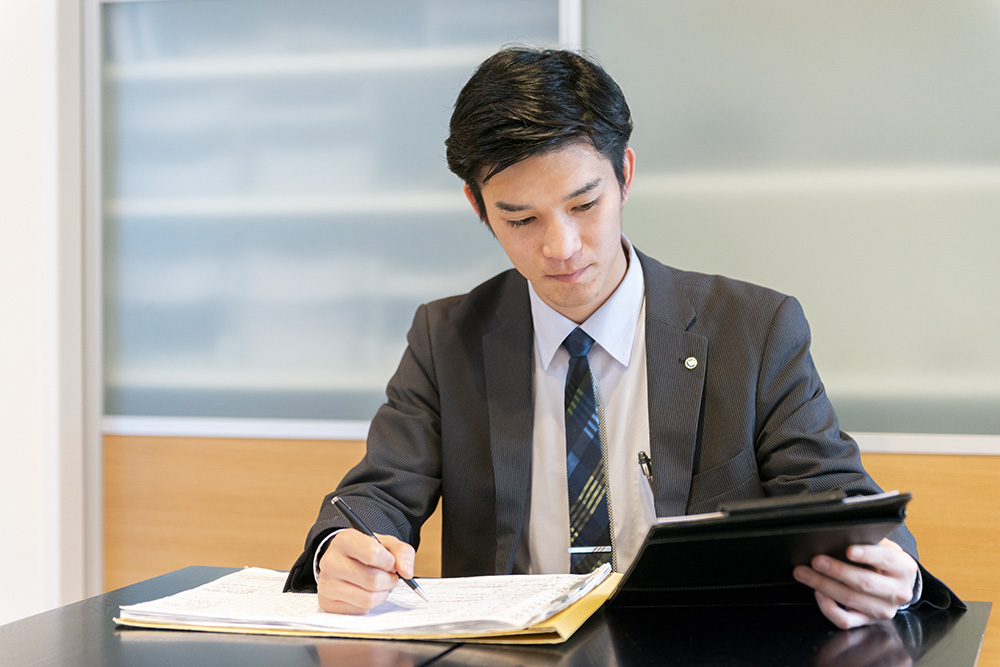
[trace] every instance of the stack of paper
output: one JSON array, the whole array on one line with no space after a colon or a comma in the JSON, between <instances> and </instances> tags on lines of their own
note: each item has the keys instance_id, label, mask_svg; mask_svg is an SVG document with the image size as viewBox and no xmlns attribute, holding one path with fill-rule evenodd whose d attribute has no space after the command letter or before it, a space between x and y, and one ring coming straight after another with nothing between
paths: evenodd
<instances>
[{"instance_id":1,"label":"stack of paper","mask_svg":"<svg viewBox=\"0 0 1000 667\"><path fill-rule=\"evenodd\" d=\"M130 626L226 632L408 639L460 639L467 641L550 643L564 641L608 598L619 578L606 566L589 575L521 575L434 579L420 579L430 602L425 602L400 581L385 602L364 616L333 614L321 611L315 594L281 593L286 573L256 568L246 568L199 587L157 600L121 607L117 623Z\"/></svg>"}]
</instances>

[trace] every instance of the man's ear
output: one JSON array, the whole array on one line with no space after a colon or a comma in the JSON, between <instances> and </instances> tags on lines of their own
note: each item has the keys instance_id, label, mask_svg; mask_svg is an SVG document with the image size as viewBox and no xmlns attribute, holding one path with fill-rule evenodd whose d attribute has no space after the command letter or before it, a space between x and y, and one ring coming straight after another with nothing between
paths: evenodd
<instances>
[{"instance_id":1,"label":"man's ear","mask_svg":"<svg viewBox=\"0 0 1000 667\"><path fill-rule=\"evenodd\" d=\"M623 172L624 178L624 182L622 186L622 204L624 205L628 198L635 169L635 151L631 146L626 146L624 153Z\"/></svg>"},{"instance_id":2,"label":"man's ear","mask_svg":"<svg viewBox=\"0 0 1000 667\"><path fill-rule=\"evenodd\" d=\"M476 214L486 225L492 231L488 218L480 213L478 204L469 184L465 182L463 189L466 197Z\"/></svg>"},{"instance_id":3,"label":"man's ear","mask_svg":"<svg viewBox=\"0 0 1000 667\"><path fill-rule=\"evenodd\" d=\"M464 192L466 197L473 209L477 216L482 220L482 215L478 209L478 205L475 197L468 183L465 183L463 187Z\"/></svg>"}]
</instances>

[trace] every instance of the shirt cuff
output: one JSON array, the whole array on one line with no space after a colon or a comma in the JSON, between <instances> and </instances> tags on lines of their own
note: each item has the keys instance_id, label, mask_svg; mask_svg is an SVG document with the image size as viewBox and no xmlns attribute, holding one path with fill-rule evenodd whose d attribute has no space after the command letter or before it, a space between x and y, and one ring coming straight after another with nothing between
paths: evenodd
<instances>
[{"instance_id":1,"label":"shirt cuff","mask_svg":"<svg viewBox=\"0 0 1000 667\"><path fill-rule=\"evenodd\" d=\"M316 549L313 560L313 570L314 578L318 583L319 574L320 570L319 566L319 562L322 556L325 552L331 539L343 529L339 529L332 532L322 539Z\"/></svg>"},{"instance_id":2,"label":"shirt cuff","mask_svg":"<svg viewBox=\"0 0 1000 667\"><path fill-rule=\"evenodd\" d=\"M922 574L918 567L913 588L913 594L910 601L899 607L899 610L905 610L918 602L921 598L923 591L923 587Z\"/></svg>"}]
</instances>

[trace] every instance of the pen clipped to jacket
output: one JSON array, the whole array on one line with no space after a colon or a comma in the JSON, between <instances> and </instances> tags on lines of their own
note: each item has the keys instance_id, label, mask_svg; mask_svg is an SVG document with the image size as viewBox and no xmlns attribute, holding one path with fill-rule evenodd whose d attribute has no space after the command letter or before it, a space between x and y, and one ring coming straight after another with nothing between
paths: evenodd
<instances>
[{"instance_id":1,"label":"pen clipped to jacket","mask_svg":"<svg viewBox=\"0 0 1000 667\"><path fill-rule=\"evenodd\" d=\"M653 482L651 459L646 452L640 451L638 454L638 462L641 469L649 484L652 490Z\"/></svg>"}]
</instances>

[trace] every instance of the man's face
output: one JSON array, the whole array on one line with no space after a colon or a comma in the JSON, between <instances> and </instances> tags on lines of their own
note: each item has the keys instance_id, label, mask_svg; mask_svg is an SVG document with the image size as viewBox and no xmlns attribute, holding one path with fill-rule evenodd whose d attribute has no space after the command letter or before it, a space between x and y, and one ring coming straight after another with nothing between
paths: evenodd
<instances>
[{"instance_id":1,"label":"man's face","mask_svg":"<svg viewBox=\"0 0 1000 667\"><path fill-rule=\"evenodd\" d=\"M634 151L626 148L624 188L619 185L610 161L586 142L569 144L557 150L528 158L499 172L480 187L488 223L516 269L531 282L539 296L554 309L575 322L582 323L605 302L621 282L628 267L621 239L621 210L626 199L634 167ZM467 186L466 194L475 209L475 202Z\"/></svg>"}]
</instances>

